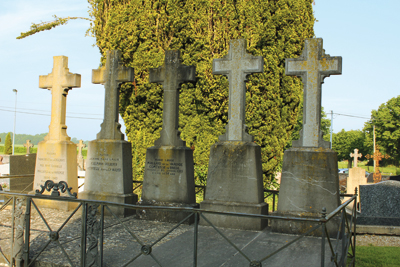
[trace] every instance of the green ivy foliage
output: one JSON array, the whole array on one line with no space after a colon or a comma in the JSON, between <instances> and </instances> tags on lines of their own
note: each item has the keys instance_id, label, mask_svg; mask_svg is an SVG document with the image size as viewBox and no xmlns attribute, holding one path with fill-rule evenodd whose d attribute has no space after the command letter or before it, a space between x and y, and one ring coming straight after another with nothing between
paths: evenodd
<instances>
[{"instance_id":1,"label":"green ivy foliage","mask_svg":"<svg viewBox=\"0 0 400 267\"><path fill-rule=\"evenodd\" d=\"M180 90L180 124L181 138L194 150L195 176L203 184L206 179L210 146L218 141L218 136L224 133L228 117L228 82L225 77L212 74L212 60L226 55L229 48L229 40L243 38L247 40L247 52L256 55L261 55L264 59L264 73L250 75L246 84L246 122L250 134L254 135L256 143L262 147L262 157L264 177L266 182L271 180L282 159L284 148L296 123L300 100L302 96L302 84L299 78L284 75L285 58L294 58L300 56L304 43L304 39L313 37L313 23L312 0L155 0L151 1L127 0L91 0L91 15L94 19L92 30L103 56L107 50L117 49L121 50L125 64L135 69L135 82L121 86L120 112L125 122L127 135L133 145L135 157L133 162L134 168L144 168L144 160L146 146L150 146L158 138L162 125L163 92L160 85L149 83L148 69L161 66L164 62L164 54L166 50L180 50L183 64L196 66L197 82L183 84ZM135 173L140 176L143 172L136 169Z\"/></svg>"}]
</instances>

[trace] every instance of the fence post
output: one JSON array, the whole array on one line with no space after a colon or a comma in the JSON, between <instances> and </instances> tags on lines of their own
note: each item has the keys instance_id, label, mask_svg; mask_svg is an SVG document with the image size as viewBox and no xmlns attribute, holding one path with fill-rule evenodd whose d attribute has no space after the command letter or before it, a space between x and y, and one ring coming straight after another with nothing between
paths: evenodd
<instances>
[{"instance_id":1,"label":"fence post","mask_svg":"<svg viewBox=\"0 0 400 267\"><path fill-rule=\"evenodd\" d=\"M193 267L197 267L197 254L198 236L198 225L199 217L197 212L194 213L195 217L194 234L194 248L193 255L194 259Z\"/></svg>"},{"instance_id":2,"label":"fence post","mask_svg":"<svg viewBox=\"0 0 400 267\"><path fill-rule=\"evenodd\" d=\"M86 227L87 209L87 204L88 203L84 202L82 204L82 219L81 240L81 265L79 266L83 267L86 266Z\"/></svg>"},{"instance_id":3,"label":"fence post","mask_svg":"<svg viewBox=\"0 0 400 267\"><path fill-rule=\"evenodd\" d=\"M29 262L29 252L30 234L30 222L31 204L31 197L27 197L26 202L25 222L25 239L23 257L24 262L24 266L28 266Z\"/></svg>"},{"instance_id":4,"label":"fence post","mask_svg":"<svg viewBox=\"0 0 400 267\"><path fill-rule=\"evenodd\" d=\"M321 267L324 267L325 257L325 237L326 221L323 221L322 224L322 228L321 245ZM322 216L321 216L323 220L326 220L326 209L324 206L322 209Z\"/></svg>"}]
</instances>

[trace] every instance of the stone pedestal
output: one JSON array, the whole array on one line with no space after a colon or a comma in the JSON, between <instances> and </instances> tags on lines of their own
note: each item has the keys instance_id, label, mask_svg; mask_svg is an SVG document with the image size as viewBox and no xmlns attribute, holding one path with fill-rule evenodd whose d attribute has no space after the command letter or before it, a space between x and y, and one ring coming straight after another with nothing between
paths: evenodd
<instances>
[{"instance_id":1,"label":"stone pedestal","mask_svg":"<svg viewBox=\"0 0 400 267\"><path fill-rule=\"evenodd\" d=\"M137 201L137 195L133 193L132 172L132 163L131 144L123 140L113 140L102 139L89 142L88 147L87 165L85 181L84 192L80 193L79 199L89 199L129 204L135 204ZM135 209L125 209L122 207L113 207L112 210L117 215L128 216L135 213Z\"/></svg>"},{"instance_id":2,"label":"stone pedestal","mask_svg":"<svg viewBox=\"0 0 400 267\"><path fill-rule=\"evenodd\" d=\"M217 142L211 147L205 200L200 204L200 208L213 211L226 212L235 212L266 215L268 214L268 204L264 203L263 192L263 183L261 159L261 147L252 142L232 141ZM256 219L244 217L204 214L216 227L222 227L246 230L261 230L267 226L267 220ZM205 220L200 220L201 225L209 225Z\"/></svg>"},{"instance_id":3,"label":"stone pedestal","mask_svg":"<svg viewBox=\"0 0 400 267\"><path fill-rule=\"evenodd\" d=\"M40 185L44 185L47 180L52 180L55 184L61 181L65 181L69 187L72 187L72 192L78 192L77 164L76 151L76 145L70 141L53 141L45 141L39 142L38 146L34 182L34 193L36 189L41 190ZM77 203L37 199L36 198L35 203L47 207L67 211L75 208ZM46 191L42 194L49 194L51 193ZM65 192L63 195L68 196Z\"/></svg>"},{"instance_id":4,"label":"stone pedestal","mask_svg":"<svg viewBox=\"0 0 400 267\"><path fill-rule=\"evenodd\" d=\"M189 148L184 146L180 147L170 146L154 146L147 149L145 171L144 175L141 205L162 206L185 207L190 207L197 208L199 204L196 204L194 180L193 155L193 151ZM185 218L190 213L182 212L173 212L150 210L140 211L140 217L144 219L172 222L178 222ZM193 222L193 217L189 222Z\"/></svg>"},{"instance_id":5,"label":"stone pedestal","mask_svg":"<svg viewBox=\"0 0 400 267\"><path fill-rule=\"evenodd\" d=\"M277 212L273 215L304 218L321 218L321 211L324 206L327 210L327 215L340 205L339 192L339 185L337 161L337 153L330 149L322 148L292 148L285 151L283 160L281 184L280 188ZM309 230L311 226L316 225L305 222L300 222L277 220L271 220L272 231L276 232L294 234L302 234ZM338 228L338 220L336 219L327 225L330 236L336 236ZM311 234L317 236L321 234L321 231Z\"/></svg>"},{"instance_id":6,"label":"stone pedestal","mask_svg":"<svg viewBox=\"0 0 400 267\"><path fill-rule=\"evenodd\" d=\"M356 187L359 193L360 191L359 185L366 185L367 183L367 179L365 176L365 170L359 167L355 167L350 169L349 170L349 176L347 179L347 193L349 194L353 194L355 193L355 189ZM360 201L360 193L358 196L357 202L359 203ZM346 197L345 200L349 200L349 197Z\"/></svg>"}]
</instances>

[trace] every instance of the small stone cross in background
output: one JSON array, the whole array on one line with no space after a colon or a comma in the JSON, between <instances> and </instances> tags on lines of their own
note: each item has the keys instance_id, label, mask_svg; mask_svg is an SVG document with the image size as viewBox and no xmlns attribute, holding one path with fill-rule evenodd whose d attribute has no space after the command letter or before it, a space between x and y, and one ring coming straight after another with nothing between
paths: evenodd
<instances>
[{"instance_id":1,"label":"small stone cross in background","mask_svg":"<svg viewBox=\"0 0 400 267\"><path fill-rule=\"evenodd\" d=\"M354 165L355 169L357 167L358 159L359 158L363 157L362 156L361 152L359 155L358 153L358 149L354 149L354 154L352 153L350 153L350 157L354 157Z\"/></svg>"},{"instance_id":2,"label":"small stone cross in background","mask_svg":"<svg viewBox=\"0 0 400 267\"><path fill-rule=\"evenodd\" d=\"M86 146L87 145L83 143L83 140L79 140L79 142L80 143L76 144L78 148L78 158L83 158L82 152L82 148L85 148Z\"/></svg>"},{"instance_id":3,"label":"small stone cross in background","mask_svg":"<svg viewBox=\"0 0 400 267\"><path fill-rule=\"evenodd\" d=\"M121 126L119 122L119 84L123 82L134 82L134 69L129 67L125 67L121 59L121 52L117 50L113 50L111 51L107 51L106 66L99 69L92 70L92 83L97 84L105 84L105 98L104 119L101 125L101 130L97 135L97 139L103 139L124 140L124 134L120 131Z\"/></svg>"},{"instance_id":4,"label":"small stone cross in background","mask_svg":"<svg viewBox=\"0 0 400 267\"><path fill-rule=\"evenodd\" d=\"M70 73L68 67L68 57L62 56L55 56L53 59L53 69L51 73L47 75L40 75L39 80L39 87L43 89L47 89L51 90L52 95L51 120L48 135L43 139L45 140L70 141L71 138L67 135L66 131L67 127L65 123L66 113L66 98L69 90L76 88L81 86L81 75Z\"/></svg>"},{"instance_id":5,"label":"small stone cross in background","mask_svg":"<svg viewBox=\"0 0 400 267\"><path fill-rule=\"evenodd\" d=\"M366 154L368 155L364 156L368 159L373 159L375 162L375 168L373 176L374 183L377 183L381 181L382 177L382 176L379 170L379 161L383 159L383 158L387 159L391 156L381 154L379 150L379 145L377 145L376 148L376 150L373 155Z\"/></svg>"},{"instance_id":6,"label":"small stone cross in background","mask_svg":"<svg viewBox=\"0 0 400 267\"><path fill-rule=\"evenodd\" d=\"M325 77L336 74L342 74L342 57L331 57L325 54L325 52L322 48L323 43L321 38L317 38L315 39L306 39L304 48L302 54L299 58L286 59L286 64L285 69L286 75L293 75L300 76L304 85L303 123L303 127L300 133L300 140L296 141L293 141L293 147L316 147L329 148L331 143L323 140L321 128L321 85L323 82Z\"/></svg>"},{"instance_id":7,"label":"small stone cross in background","mask_svg":"<svg viewBox=\"0 0 400 267\"><path fill-rule=\"evenodd\" d=\"M30 154L30 148L34 146L31 142L30 144L31 140L26 140L26 144L25 142L24 147L26 147L26 154Z\"/></svg>"},{"instance_id":8,"label":"small stone cross in background","mask_svg":"<svg viewBox=\"0 0 400 267\"><path fill-rule=\"evenodd\" d=\"M254 73L263 73L263 58L260 56L254 56L246 52L246 40L242 39L232 40L231 39L228 53L225 57L213 60L213 74L227 75L229 83L229 99L228 122L226 126L226 133L218 138L221 141L247 141L252 142L255 138L247 133L247 128L245 124L245 106L246 88L245 83L247 75Z\"/></svg>"},{"instance_id":9,"label":"small stone cross in background","mask_svg":"<svg viewBox=\"0 0 400 267\"><path fill-rule=\"evenodd\" d=\"M162 84L164 93L163 106L163 124L159 139L155 141L155 146L186 146L185 142L180 138L179 125L179 92L180 84L187 82L195 82L195 75L196 71L194 66L188 66L181 64L180 57L180 51L176 50L177 51L165 51L165 61L163 66L156 68L150 69L149 76L150 83L157 83Z\"/></svg>"}]
</instances>

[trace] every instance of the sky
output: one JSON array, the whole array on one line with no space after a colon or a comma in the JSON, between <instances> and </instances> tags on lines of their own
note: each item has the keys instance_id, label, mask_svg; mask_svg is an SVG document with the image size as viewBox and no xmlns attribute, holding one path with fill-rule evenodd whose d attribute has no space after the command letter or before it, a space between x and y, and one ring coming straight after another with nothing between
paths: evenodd
<instances>
[{"instance_id":1,"label":"sky","mask_svg":"<svg viewBox=\"0 0 400 267\"><path fill-rule=\"evenodd\" d=\"M47 132L50 121L51 97L50 91L38 87L39 75L48 75L53 69L53 56L68 56L69 72L82 74L81 88L75 88L70 91L67 98L67 132L70 137L86 140L94 140L100 129L104 111L104 86L90 83L92 70L98 68L100 61L100 54L93 37L84 36L91 23L85 20L74 20L65 25L19 40L15 39L22 32L28 31L31 24L53 20L52 16L65 17L69 16L88 17L88 3L84 0L15 0L11 1L0 1L0 77L0 132L13 132L16 117L15 132L19 134L38 134ZM396 13L400 10L400 1L396 0L379 1L373 0L315 0L314 13L316 20L314 28L316 38L323 38L323 45L327 55L341 56L343 61L342 74L325 78L325 82L322 86L322 105L330 120L333 110L333 132L362 129L371 116L371 112L390 99L398 96L400 81L397 77L400 69L400 53L398 53L400 16ZM17 94L12 91L17 88Z\"/></svg>"}]
</instances>

